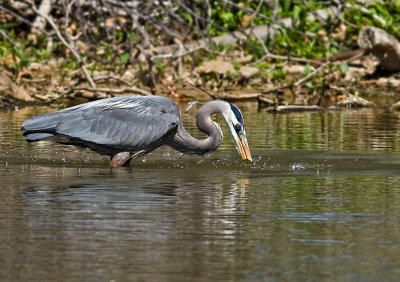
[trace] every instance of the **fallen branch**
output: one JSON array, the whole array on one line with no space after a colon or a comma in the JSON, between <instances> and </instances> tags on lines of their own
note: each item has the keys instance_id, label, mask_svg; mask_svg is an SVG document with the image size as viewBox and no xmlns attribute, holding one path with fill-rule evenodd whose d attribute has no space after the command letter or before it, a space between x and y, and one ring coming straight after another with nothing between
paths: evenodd
<instances>
[{"instance_id":1,"label":"fallen branch","mask_svg":"<svg viewBox=\"0 0 400 282\"><path fill-rule=\"evenodd\" d=\"M287 56L276 55L271 53L268 53L263 56L263 57L256 61L251 64L254 65L255 65L263 61L268 58L272 59L281 60L289 62L296 62L310 64L319 65L323 64L321 62L317 60L313 60L300 58L295 57Z\"/></svg>"},{"instance_id":2,"label":"fallen branch","mask_svg":"<svg viewBox=\"0 0 400 282\"><path fill-rule=\"evenodd\" d=\"M47 100L43 102L46 104L52 103L53 102L59 99L72 93L74 91L71 89L69 89L67 90L55 97Z\"/></svg>"},{"instance_id":3,"label":"fallen branch","mask_svg":"<svg viewBox=\"0 0 400 282\"><path fill-rule=\"evenodd\" d=\"M260 105L265 106L272 106L276 105L275 101L266 97L265 97L261 95L258 96L258 101Z\"/></svg>"},{"instance_id":4,"label":"fallen branch","mask_svg":"<svg viewBox=\"0 0 400 282\"><path fill-rule=\"evenodd\" d=\"M220 93L222 94L218 94L218 98L219 98L230 101L244 101L242 100L251 101L255 101L257 100L260 93L254 93L238 94L224 93Z\"/></svg>"},{"instance_id":5,"label":"fallen branch","mask_svg":"<svg viewBox=\"0 0 400 282\"><path fill-rule=\"evenodd\" d=\"M305 77L301 79L294 83L294 86L298 86L302 84L313 77L318 73L324 69L324 68L330 64L330 62L327 62L325 63L317 68L317 69L312 72Z\"/></svg>"},{"instance_id":6,"label":"fallen branch","mask_svg":"<svg viewBox=\"0 0 400 282\"><path fill-rule=\"evenodd\" d=\"M313 111L322 111L326 109L320 106L314 105L308 106L310 105L282 105L274 108L268 109L267 108L267 112L276 113L296 112Z\"/></svg>"},{"instance_id":7,"label":"fallen branch","mask_svg":"<svg viewBox=\"0 0 400 282\"><path fill-rule=\"evenodd\" d=\"M326 62L347 61L351 61L356 59L359 58L365 54L365 50L363 49L358 49L356 50L348 51L333 55L328 57L323 57L316 60L319 61Z\"/></svg>"}]
</instances>

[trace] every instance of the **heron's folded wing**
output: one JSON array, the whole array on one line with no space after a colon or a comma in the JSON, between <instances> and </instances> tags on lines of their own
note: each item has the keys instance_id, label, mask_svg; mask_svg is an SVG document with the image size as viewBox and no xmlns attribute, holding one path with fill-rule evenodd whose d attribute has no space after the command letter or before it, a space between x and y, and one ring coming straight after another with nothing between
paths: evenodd
<instances>
[{"instance_id":1,"label":"heron's folded wing","mask_svg":"<svg viewBox=\"0 0 400 282\"><path fill-rule=\"evenodd\" d=\"M119 98L101 100L80 105L60 111L36 117L27 121L22 125L22 129L26 132L42 132L51 133L98 144L119 147L127 147L137 150L146 148L156 142L176 126L179 121L179 109L171 100L161 97L153 97L150 99L147 97L121 97Z\"/></svg>"}]
</instances>

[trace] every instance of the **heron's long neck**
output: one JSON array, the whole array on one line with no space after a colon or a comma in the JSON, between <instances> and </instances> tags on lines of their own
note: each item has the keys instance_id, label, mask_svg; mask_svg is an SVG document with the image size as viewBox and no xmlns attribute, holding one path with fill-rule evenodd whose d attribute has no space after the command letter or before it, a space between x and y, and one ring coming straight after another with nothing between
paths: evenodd
<instances>
[{"instance_id":1,"label":"heron's long neck","mask_svg":"<svg viewBox=\"0 0 400 282\"><path fill-rule=\"evenodd\" d=\"M209 153L217 149L223 138L223 134L218 124L217 124L211 120L211 115L217 113L221 113L221 102L216 101L212 101L207 103L202 107L199 110L196 115L197 125L200 131L205 133L209 136L205 139L200 140L195 138L188 133L180 122L177 131L174 137L172 147L180 151L185 153L198 154L204 154Z\"/></svg>"}]
</instances>

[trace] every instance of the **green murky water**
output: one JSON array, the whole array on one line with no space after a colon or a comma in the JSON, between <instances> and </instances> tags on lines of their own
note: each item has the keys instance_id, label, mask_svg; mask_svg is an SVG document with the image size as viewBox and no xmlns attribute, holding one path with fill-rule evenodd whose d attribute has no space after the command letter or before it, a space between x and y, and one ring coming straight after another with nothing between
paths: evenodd
<instances>
[{"instance_id":1,"label":"green murky water","mask_svg":"<svg viewBox=\"0 0 400 282\"><path fill-rule=\"evenodd\" d=\"M26 118L45 112L45 108L27 108L0 112L0 245L0 281L233 281L399 281L400 274L400 113L380 108L312 113L270 114L258 109L256 104L239 104L244 114L254 163L241 162L228 137L216 152L204 157L182 155L168 148L161 148L149 155L135 160L129 168L110 170L106 159L89 151L47 142L27 144L22 137L18 127ZM194 111L184 114L185 124L197 136L192 118Z\"/></svg>"}]
</instances>

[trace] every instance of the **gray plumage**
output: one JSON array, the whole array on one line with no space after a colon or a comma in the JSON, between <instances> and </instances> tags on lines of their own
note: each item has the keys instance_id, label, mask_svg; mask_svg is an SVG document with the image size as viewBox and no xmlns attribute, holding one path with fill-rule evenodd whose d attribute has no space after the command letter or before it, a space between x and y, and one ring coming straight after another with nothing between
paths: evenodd
<instances>
[{"instance_id":1,"label":"gray plumage","mask_svg":"<svg viewBox=\"0 0 400 282\"><path fill-rule=\"evenodd\" d=\"M209 135L205 140L198 140L192 137L184 128L180 118L179 109L175 103L168 98L157 96L144 97L133 96L131 97L117 97L99 100L79 105L52 113L42 115L26 120L22 125L23 134L28 141L35 141L46 138L54 140L61 143L85 146L101 154L113 157L122 152L145 154L164 144L168 145L182 152L196 154L202 154L214 151L219 145L222 140L222 133L218 124L211 120L210 116L215 113L222 113L225 121L233 117L223 112L228 111L231 104L221 100L215 100L207 103L197 112L197 122L199 129Z\"/></svg>"}]
</instances>

